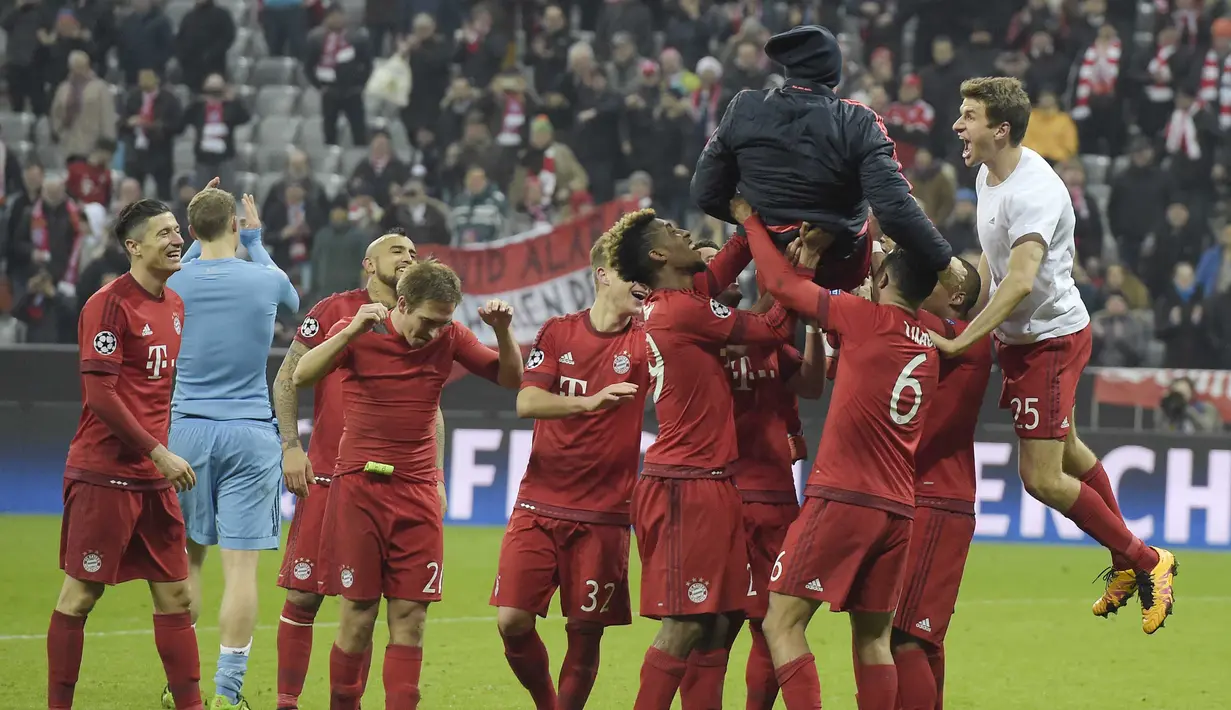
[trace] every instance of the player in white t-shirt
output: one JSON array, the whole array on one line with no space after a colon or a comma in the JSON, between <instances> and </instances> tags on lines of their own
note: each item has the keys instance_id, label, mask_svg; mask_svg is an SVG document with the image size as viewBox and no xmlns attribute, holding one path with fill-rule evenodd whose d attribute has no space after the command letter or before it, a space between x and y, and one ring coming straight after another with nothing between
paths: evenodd
<instances>
[{"instance_id":1,"label":"player in white t-shirt","mask_svg":"<svg viewBox=\"0 0 1231 710\"><path fill-rule=\"evenodd\" d=\"M949 356L960 354L991 332L995 333L999 363L1003 371L1002 408L1011 409L1019 443L1019 473L1029 494L1060 512L1112 552L1112 566L1106 574L1105 594L1094 604L1094 615L1105 617L1120 610L1136 592L1141 599L1143 631L1152 633L1162 626L1172 609L1175 557L1168 551L1147 546L1130 532L1123 521L1109 479L1095 454L1076 436L1074 407L1078 382L1091 353L1090 319L1071 275L1075 254L1073 205L1066 186L1042 157L1021 145L1031 112L1030 100L1017 78L974 78L963 83L960 115L953 127L963 142L963 158L967 166L981 165L977 180L979 236L983 251L978 271L991 291L981 299L982 311L959 336L951 340L931 334L937 349Z\"/></svg>"}]
</instances>

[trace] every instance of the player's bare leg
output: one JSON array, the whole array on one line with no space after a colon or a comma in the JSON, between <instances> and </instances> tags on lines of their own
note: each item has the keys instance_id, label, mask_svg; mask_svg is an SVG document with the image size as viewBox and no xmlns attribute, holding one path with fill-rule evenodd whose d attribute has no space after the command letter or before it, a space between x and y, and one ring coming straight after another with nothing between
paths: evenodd
<instances>
[{"instance_id":1,"label":"player's bare leg","mask_svg":"<svg viewBox=\"0 0 1231 710\"><path fill-rule=\"evenodd\" d=\"M860 710L895 710L898 693L898 678L892 650L892 612L850 612L853 648L857 665L855 675Z\"/></svg>"},{"instance_id":2,"label":"player's bare leg","mask_svg":"<svg viewBox=\"0 0 1231 710\"><path fill-rule=\"evenodd\" d=\"M302 692L308 670L312 647L314 620L324 599L323 595L288 589L279 622L277 639L278 655L278 691L277 710L297 710L299 697Z\"/></svg>"},{"instance_id":3,"label":"player's bare leg","mask_svg":"<svg viewBox=\"0 0 1231 710\"><path fill-rule=\"evenodd\" d=\"M258 613L258 585L257 576L260 552L255 550L239 550L220 548L224 586L219 612L220 646L218 666L215 678L216 692L234 706L241 706L241 694ZM194 604L194 608L199 608L199 597ZM190 560L192 545L190 541Z\"/></svg>"},{"instance_id":4,"label":"player's bare leg","mask_svg":"<svg viewBox=\"0 0 1231 710\"><path fill-rule=\"evenodd\" d=\"M816 601L770 592L768 611L762 626L774 665L783 700L788 710L819 710L821 706L821 685L814 658L808 646L805 633L810 620L820 606Z\"/></svg>"},{"instance_id":5,"label":"player's bare leg","mask_svg":"<svg viewBox=\"0 0 1231 710\"><path fill-rule=\"evenodd\" d=\"M692 651L687 658L687 670L679 688L682 710L722 710L723 689L730 647L734 639L731 632L733 627L737 634L743 620L743 613L719 615L707 634Z\"/></svg>"},{"instance_id":6,"label":"player's bare leg","mask_svg":"<svg viewBox=\"0 0 1231 710\"><path fill-rule=\"evenodd\" d=\"M1065 440L1062 468L1065 474L1079 480L1092 488L1117 516L1123 519L1116 497L1104 468L1094 452L1079 438L1076 428L1076 410L1069 420L1075 424L1069 430ZM1105 583L1104 593L1093 605L1092 611L1097 616L1106 618L1127 604L1137 591L1136 575L1130 561L1112 552L1112 564L1101 575Z\"/></svg>"},{"instance_id":7,"label":"player's bare leg","mask_svg":"<svg viewBox=\"0 0 1231 710\"><path fill-rule=\"evenodd\" d=\"M190 611L193 624L198 622L201 614L202 588L202 570L207 554L208 548L189 539L186 544L189 561L189 574L188 581L190 593Z\"/></svg>"},{"instance_id":8,"label":"player's bare leg","mask_svg":"<svg viewBox=\"0 0 1231 710\"><path fill-rule=\"evenodd\" d=\"M340 614L338 631L330 658L330 710L358 710L363 691L363 669L379 610L379 599L358 601L342 598L340 602Z\"/></svg>"},{"instance_id":9,"label":"player's bare leg","mask_svg":"<svg viewBox=\"0 0 1231 710\"><path fill-rule=\"evenodd\" d=\"M669 710L686 671L689 654L711 635L718 615L691 615L662 618L660 629L645 656L641 670L639 690L633 710Z\"/></svg>"},{"instance_id":10,"label":"player's bare leg","mask_svg":"<svg viewBox=\"0 0 1231 710\"><path fill-rule=\"evenodd\" d=\"M1027 492L1048 506L1061 512L1085 532L1113 553L1129 561L1137 576L1138 590L1142 600L1143 614L1143 631L1152 633L1162 626L1173 607L1172 581L1176 570L1175 557L1168 551L1149 547L1130 532L1122 519L1093 488L1070 476L1064 475L1063 466L1066 442L1047 439L1021 439L1019 450L1019 472Z\"/></svg>"},{"instance_id":11,"label":"player's bare leg","mask_svg":"<svg viewBox=\"0 0 1231 710\"><path fill-rule=\"evenodd\" d=\"M383 679L386 696L386 708L417 708L420 700L419 682L423 655L423 641L428 605L420 602L397 599L387 599L387 621L389 632L389 643L385 650L383 669Z\"/></svg>"},{"instance_id":12,"label":"player's bare leg","mask_svg":"<svg viewBox=\"0 0 1231 710\"><path fill-rule=\"evenodd\" d=\"M81 663L84 643L84 627L89 614L107 589L102 583L80 581L66 575L52 615L47 636L48 672L48 707L57 710L71 708Z\"/></svg>"},{"instance_id":13,"label":"player's bare leg","mask_svg":"<svg viewBox=\"0 0 1231 710\"><path fill-rule=\"evenodd\" d=\"M530 694L537 710L555 710L557 703L556 691L552 680L548 652L536 629L536 615L530 611L508 607L499 607L497 619L498 629L504 645L506 660L517 679Z\"/></svg>"},{"instance_id":14,"label":"player's bare leg","mask_svg":"<svg viewBox=\"0 0 1231 710\"><path fill-rule=\"evenodd\" d=\"M600 659L600 644L605 629L600 623L570 620L565 623L568 642L566 654L562 664L558 681L559 692L557 703L558 710L580 710L585 706L593 687L598 672Z\"/></svg>"},{"instance_id":15,"label":"player's bare leg","mask_svg":"<svg viewBox=\"0 0 1231 710\"><path fill-rule=\"evenodd\" d=\"M154 610L154 629L155 643L163 664L168 683L163 699L164 707L173 707L177 710L195 710L203 707L199 688L200 674L199 651L191 614L191 594L189 582L185 581L149 584ZM168 693L172 702L168 706Z\"/></svg>"},{"instance_id":16,"label":"player's bare leg","mask_svg":"<svg viewBox=\"0 0 1231 710\"><path fill-rule=\"evenodd\" d=\"M931 660L933 655L929 652L932 645L914 638L895 628L892 632L892 656L897 670L898 684L898 696L897 701L899 710L934 710L938 705L941 678L936 677Z\"/></svg>"}]
</instances>

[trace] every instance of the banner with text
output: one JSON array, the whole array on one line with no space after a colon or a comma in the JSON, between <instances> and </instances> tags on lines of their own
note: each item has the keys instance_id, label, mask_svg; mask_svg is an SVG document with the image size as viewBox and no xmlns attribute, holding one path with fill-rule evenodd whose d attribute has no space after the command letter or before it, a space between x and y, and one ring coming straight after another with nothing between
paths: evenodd
<instances>
[{"instance_id":1,"label":"banner with text","mask_svg":"<svg viewBox=\"0 0 1231 710\"><path fill-rule=\"evenodd\" d=\"M541 325L551 318L585 309L593 302L594 288L590 265L590 249L601 234L613 225L627 205L620 200L599 206L554 228L535 230L502 240L463 248L432 246L423 250L453 268L462 279L463 301L456 314L457 320L472 330L486 344L495 345L493 333L479 319L477 311L487 300L495 298L508 302L514 309L514 335L523 345L531 343Z\"/></svg>"},{"instance_id":2,"label":"banner with text","mask_svg":"<svg viewBox=\"0 0 1231 710\"><path fill-rule=\"evenodd\" d=\"M1196 397L1213 403L1218 409L1224 422L1231 422L1231 371L1221 370L1195 370L1140 368L1091 368L1095 378L1094 397L1097 403L1141 408L1148 410L1156 409L1174 380L1184 376L1193 381Z\"/></svg>"}]
</instances>

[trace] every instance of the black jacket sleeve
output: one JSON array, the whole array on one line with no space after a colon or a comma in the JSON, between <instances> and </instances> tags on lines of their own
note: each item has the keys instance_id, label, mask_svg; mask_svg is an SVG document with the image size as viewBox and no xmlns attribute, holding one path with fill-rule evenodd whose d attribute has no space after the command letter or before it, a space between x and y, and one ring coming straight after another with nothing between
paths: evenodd
<instances>
[{"instance_id":1,"label":"black jacket sleeve","mask_svg":"<svg viewBox=\"0 0 1231 710\"><path fill-rule=\"evenodd\" d=\"M731 224L737 223L730 211L729 203L736 193L740 175L735 153L731 146L731 133L740 100L746 92L742 92L730 101L717 128L703 149L697 161L690 187L692 199L707 215Z\"/></svg>"},{"instance_id":2,"label":"black jacket sleeve","mask_svg":"<svg viewBox=\"0 0 1231 710\"><path fill-rule=\"evenodd\" d=\"M953 254L951 246L937 230L910 193L911 186L903 174L896 156L894 143L890 139L883 122L870 108L857 112L857 129L850 135L861 144L852 146L851 154L859 160L859 173L862 190L881 226L883 232L904 248L921 256L937 271L946 270Z\"/></svg>"}]
</instances>

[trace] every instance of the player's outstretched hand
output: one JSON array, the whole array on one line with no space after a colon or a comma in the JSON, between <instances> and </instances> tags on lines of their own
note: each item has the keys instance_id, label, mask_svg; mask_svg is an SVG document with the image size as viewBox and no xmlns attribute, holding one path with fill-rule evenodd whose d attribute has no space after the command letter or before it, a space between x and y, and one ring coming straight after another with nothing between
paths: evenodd
<instances>
[{"instance_id":1,"label":"player's outstretched hand","mask_svg":"<svg viewBox=\"0 0 1231 710\"><path fill-rule=\"evenodd\" d=\"M953 294L960 290L966 277L966 267L958 257L952 257L948 268L944 271L939 273L939 279L946 292Z\"/></svg>"},{"instance_id":2,"label":"player's outstretched hand","mask_svg":"<svg viewBox=\"0 0 1231 710\"><path fill-rule=\"evenodd\" d=\"M346 330L352 337L369 331L388 316L388 309L381 303L368 303L361 306L350 323L346 326Z\"/></svg>"},{"instance_id":3,"label":"player's outstretched hand","mask_svg":"<svg viewBox=\"0 0 1231 710\"><path fill-rule=\"evenodd\" d=\"M742 196L737 194L731 200L729 204L729 208L732 215L738 223L742 224L753 214L753 210L750 204Z\"/></svg>"},{"instance_id":4,"label":"player's outstretched hand","mask_svg":"<svg viewBox=\"0 0 1231 710\"><path fill-rule=\"evenodd\" d=\"M929 330L932 341L940 354L944 357L956 357L965 352L966 348L961 346L956 340L949 339L933 331Z\"/></svg>"},{"instance_id":5,"label":"player's outstretched hand","mask_svg":"<svg viewBox=\"0 0 1231 710\"><path fill-rule=\"evenodd\" d=\"M513 306L499 299L491 299L478 309L478 313L483 322L496 330L507 329L511 326L513 314Z\"/></svg>"},{"instance_id":6,"label":"player's outstretched hand","mask_svg":"<svg viewBox=\"0 0 1231 710\"><path fill-rule=\"evenodd\" d=\"M639 388L636 384L629 382L619 382L606 387L596 394L587 398L587 405L588 411L599 411L609 409L632 400Z\"/></svg>"},{"instance_id":7,"label":"player's outstretched hand","mask_svg":"<svg viewBox=\"0 0 1231 710\"><path fill-rule=\"evenodd\" d=\"M311 464L306 454L300 446L284 449L282 463L284 480L287 490L299 498L306 498L309 494L309 483L315 480Z\"/></svg>"},{"instance_id":8,"label":"player's outstretched hand","mask_svg":"<svg viewBox=\"0 0 1231 710\"><path fill-rule=\"evenodd\" d=\"M165 446L159 445L149 456L161 474L171 482L177 492L188 491L196 485L196 475L189 463L184 459L168 450Z\"/></svg>"},{"instance_id":9,"label":"player's outstretched hand","mask_svg":"<svg viewBox=\"0 0 1231 710\"><path fill-rule=\"evenodd\" d=\"M240 228L250 230L258 230L262 228L258 210L254 197L250 194L243 194L242 201L244 209L244 214L240 219Z\"/></svg>"}]
</instances>

